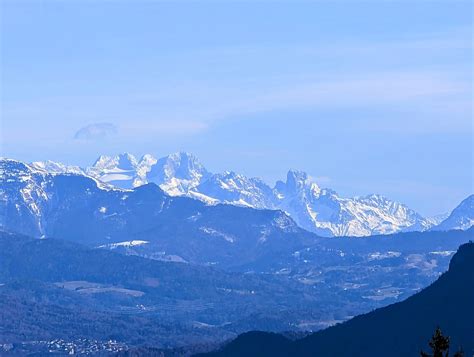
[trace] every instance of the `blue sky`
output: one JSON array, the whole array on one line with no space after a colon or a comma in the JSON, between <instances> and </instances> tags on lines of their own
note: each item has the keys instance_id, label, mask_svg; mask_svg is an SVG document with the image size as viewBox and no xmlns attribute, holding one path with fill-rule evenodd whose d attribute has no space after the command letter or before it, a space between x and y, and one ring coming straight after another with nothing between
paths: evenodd
<instances>
[{"instance_id":1,"label":"blue sky","mask_svg":"<svg viewBox=\"0 0 474 357\"><path fill-rule=\"evenodd\" d=\"M50 159L81 165L91 164L99 154L113 154L126 151L139 155L149 153L161 156L180 150L194 152L211 171L230 169L273 182L284 177L289 167L307 171L321 186L330 187L347 196L380 193L405 203L427 216L448 211L473 191L472 6L470 2L401 1L397 2L254 2L234 3L204 2L80 2L2 1L1 72L1 155L27 161Z\"/></svg>"}]
</instances>

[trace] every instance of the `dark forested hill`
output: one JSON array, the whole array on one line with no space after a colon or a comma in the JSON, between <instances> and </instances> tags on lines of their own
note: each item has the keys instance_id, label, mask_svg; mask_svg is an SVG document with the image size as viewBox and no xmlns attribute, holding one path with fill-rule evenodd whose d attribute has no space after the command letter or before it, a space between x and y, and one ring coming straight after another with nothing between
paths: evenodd
<instances>
[{"instance_id":1,"label":"dark forested hill","mask_svg":"<svg viewBox=\"0 0 474 357\"><path fill-rule=\"evenodd\" d=\"M243 334L219 351L209 354L211 356L294 356L335 357L354 356L373 357L377 356L392 357L418 355L421 349L426 349L431 335L437 326L441 327L445 334L451 337L452 352L462 347L468 356L473 355L474 348L474 243L468 243L461 246L451 261L449 270L430 286L406 300L354 318L346 322L313 334L299 340L291 341L280 335L258 332L252 332Z\"/></svg>"},{"instance_id":2,"label":"dark forested hill","mask_svg":"<svg viewBox=\"0 0 474 357\"><path fill-rule=\"evenodd\" d=\"M147 247L147 255L193 263L231 266L254 262L269 256L273 259L282 251L286 252L302 248L305 242L312 242L319 237L298 227L292 219L282 211L260 210L229 205L207 205L202 202L186 197L171 197L153 183L131 190L116 190L89 177L78 175L50 175L13 160L0 160L1 179L0 222L2 229L35 237L60 238L93 247L101 246L108 247L138 239Z\"/></svg>"},{"instance_id":3,"label":"dark forested hill","mask_svg":"<svg viewBox=\"0 0 474 357\"><path fill-rule=\"evenodd\" d=\"M364 238L322 238L300 228L282 211L260 210L221 204L211 205L185 197L170 197L152 183L133 190L116 190L89 177L74 175L49 175L12 160L1 161L3 173L0 206L0 229L15 233L0 233L0 330L0 342L35 340L39 338L114 337L133 345L147 342L154 348L183 346L207 340L220 341L250 330L313 332L382 306L405 299L434 281L447 267L450 259L459 245L473 238L474 228L465 231L415 232ZM128 322L134 332L141 325L151 327L137 334L121 330L119 320ZM70 316L76 316L78 323L63 326ZM272 347L287 340L276 335Z\"/></svg>"},{"instance_id":4,"label":"dark forested hill","mask_svg":"<svg viewBox=\"0 0 474 357\"><path fill-rule=\"evenodd\" d=\"M264 329L286 329L293 320L308 316L308 312L322 305L328 310L335 310L338 303L335 295L329 292L316 295L311 293L311 288L293 281L276 276L255 274L227 273L212 268L183 263L165 262L134 256L127 256L106 250L89 248L72 242L52 239L35 239L12 233L0 232L0 344L60 338L65 339L89 338L103 340L116 339L129 345L150 345L156 347L170 347L221 340L235 335L248 329L246 321L253 319L254 325ZM274 311L282 312L276 317Z\"/></svg>"}]
</instances>

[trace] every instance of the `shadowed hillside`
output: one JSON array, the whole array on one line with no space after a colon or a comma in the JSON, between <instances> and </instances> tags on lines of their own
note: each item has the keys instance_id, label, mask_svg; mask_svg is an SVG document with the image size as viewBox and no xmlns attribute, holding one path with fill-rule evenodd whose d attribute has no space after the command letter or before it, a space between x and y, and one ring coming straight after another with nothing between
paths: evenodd
<instances>
[{"instance_id":1,"label":"shadowed hillside","mask_svg":"<svg viewBox=\"0 0 474 357\"><path fill-rule=\"evenodd\" d=\"M439 325L450 338L453 352L461 345L468 356L472 355L474 348L474 305L474 243L470 242L461 246L456 254L452 258L448 272L444 273L435 283L406 300L354 318L346 322L316 333L296 341L291 341L279 335L260 332L252 332L243 334L219 351L209 354L209 356L319 356L323 357L360 356L417 356L420 350L426 347L432 333Z\"/></svg>"}]
</instances>

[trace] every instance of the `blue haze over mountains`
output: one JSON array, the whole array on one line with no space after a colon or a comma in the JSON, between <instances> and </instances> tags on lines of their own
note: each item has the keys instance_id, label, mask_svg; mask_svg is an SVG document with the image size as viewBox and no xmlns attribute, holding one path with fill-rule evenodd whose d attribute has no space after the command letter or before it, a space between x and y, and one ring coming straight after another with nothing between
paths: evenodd
<instances>
[{"instance_id":1,"label":"blue haze over mountains","mask_svg":"<svg viewBox=\"0 0 474 357\"><path fill-rule=\"evenodd\" d=\"M139 4L106 2L92 6L76 3L2 1L2 62L4 89L2 99L2 155L30 162L48 159L87 166L101 153L109 155L129 150L139 153L169 153L181 148L196 153L214 173L230 168L247 176L257 175L272 183L282 178L289 167L302 168L313 175L328 177L332 188L345 196L379 192L404 203L426 216L447 212L472 191L472 61L472 5L470 1L443 2L361 2L244 3L205 2L198 4L148 2Z\"/></svg>"},{"instance_id":2,"label":"blue haze over mountains","mask_svg":"<svg viewBox=\"0 0 474 357\"><path fill-rule=\"evenodd\" d=\"M246 356L250 357L307 356L322 356L329 357L352 356L369 357L382 355L387 357L414 356L426 349L430 334L426 332L443 325L443 332L450 335L447 357L450 351L470 355L474 352L474 329L472 325L474 314L472 303L474 296L474 243L470 242L461 246L450 262L449 270L430 286L404 301L357 317L347 322L293 341L281 335L259 332L251 332L242 335L216 352L207 354L214 357L223 356L229 357Z\"/></svg>"},{"instance_id":3,"label":"blue haze over mountains","mask_svg":"<svg viewBox=\"0 0 474 357\"><path fill-rule=\"evenodd\" d=\"M111 348L107 342L111 338L130 348L144 345L148 341L158 348L190 348L194 351L206 351L211 347L197 347L201 342L212 346L243 332L256 329L268 331L316 331L378 307L405 299L429 284L447 269L450 259L459 245L472 239L472 195L464 201L441 224L423 232L404 232L366 237L322 237L301 227L284 211L250 206L247 201L255 203L264 202L259 193L275 193L259 180L246 178L235 173L211 174L189 154L177 154L157 160L147 155L138 163L129 154L110 159L101 157L91 169L67 167L53 162L28 164L8 159L0 160L1 184L1 254L0 279L1 309L8 333L0 343L15 343L19 351L32 351L23 339L51 341L57 338L78 345L77 338L98 339L104 348ZM287 182L280 184L277 192L299 202L323 191L301 173L290 173ZM214 189L228 203L219 204L211 197L189 188L206 186ZM141 162L152 163L150 171L162 184L143 182ZM149 331L138 335L116 324L125 317L128 325ZM78 316L75 325L65 328L58 322L71 313ZM120 188L110 185L115 182L138 182L135 188ZM369 200L384 206L385 200L372 195ZM83 330L85 325L94 327L94 332ZM448 230L452 225L462 229ZM31 328L38 323L42 329Z\"/></svg>"},{"instance_id":4,"label":"blue haze over mountains","mask_svg":"<svg viewBox=\"0 0 474 357\"><path fill-rule=\"evenodd\" d=\"M224 203L261 209L279 209L286 212L303 228L323 236L364 236L376 234L386 234L404 231L422 231L436 228L449 214L443 214L433 217L423 217L415 211L404 205L377 194L362 197L344 198L331 189L321 187L303 171L289 170L285 181L278 181L273 188L260 179L247 177L232 171L214 174L208 171L193 154L181 152L158 159L148 154L138 160L131 154L122 154L114 157L100 156L92 166L83 169L49 161L33 163L32 167L54 173L63 173L68 172L88 175L118 188L129 189L148 183L156 183L168 194L174 196L186 196L197 199L209 204ZM474 223L474 218L468 214L472 209L472 195L468 201L465 221L459 222L454 219L444 223L443 229L467 229Z\"/></svg>"},{"instance_id":5,"label":"blue haze over mountains","mask_svg":"<svg viewBox=\"0 0 474 357\"><path fill-rule=\"evenodd\" d=\"M474 355L474 312L473 77L473 1L305 1L301 2L129 1L4 1L0 1L1 60L0 127L0 356L90 355L94 357L188 357L203 353L218 356L398 357L419 355L438 325L450 339L450 356L462 346L466 357Z\"/></svg>"}]
</instances>

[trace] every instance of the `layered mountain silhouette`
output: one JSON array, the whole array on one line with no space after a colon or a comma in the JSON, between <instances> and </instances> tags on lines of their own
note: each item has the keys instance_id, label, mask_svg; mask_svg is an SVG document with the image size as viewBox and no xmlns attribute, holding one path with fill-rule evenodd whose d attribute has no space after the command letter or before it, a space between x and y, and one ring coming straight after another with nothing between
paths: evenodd
<instances>
[{"instance_id":1,"label":"layered mountain silhouette","mask_svg":"<svg viewBox=\"0 0 474 357\"><path fill-rule=\"evenodd\" d=\"M176 190L187 190L191 187L202 187L195 191L177 195L166 193L163 184L143 182L132 189L118 188L114 183L132 175L138 180L136 164L155 161L151 156L138 161L127 155L118 158L97 160L108 170L106 179L74 167L63 168L57 163L29 164L7 159L1 159L0 223L2 234L0 254L0 291L3 301L3 319L10 322L6 331L12 340L52 338L56 335L71 338L78 336L109 338L115 336L133 345L142 345L141 334L160 345L177 346L189 336L189 341L218 341L258 327L266 331L305 330L315 331L367 311L405 298L432 282L445 268L458 245L472 238L473 230L410 232L356 239L348 237L324 238L299 227L291 216L281 210L269 210L255 205L270 194L261 180L252 179L252 190L245 177L231 172L212 175L192 160L162 160L160 165L167 168L153 173L157 181L164 180ZM278 184L278 192L285 197L319 195L318 200L335 194L316 186L302 173L295 172L288 176L287 182ZM120 320L125 317L131 327L148 326L150 333L166 337L160 342L145 332L129 335ZM377 196L362 199L395 212L399 208ZM203 192L224 197L227 205L196 197ZM69 329L60 324L72 315L78 315L77 323ZM453 217L463 216L471 207L464 204ZM109 335L107 326L114 324L121 328ZM292 347L293 343L278 335L271 335ZM200 174L192 175L184 168L192 167ZM246 204L227 204L242 199ZM84 332L80 326L95 326Z\"/></svg>"},{"instance_id":2,"label":"layered mountain silhouette","mask_svg":"<svg viewBox=\"0 0 474 357\"><path fill-rule=\"evenodd\" d=\"M257 260L264 255L269 257L281 250L299 249L307 242L317 240L317 236L298 227L292 219L282 211L270 210L258 210L230 205L207 205L203 202L186 197L168 196L157 184L147 184L132 190L116 189L88 176L69 174L54 175L32 169L29 165L6 159L2 163L5 177L0 205L0 223L3 229L35 237L58 237L95 247L111 247L115 244L139 240L151 247L151 252L173 259L169 255L179 255L178 260L199 263L242 264Z\"/></svg>"},{"instance_id":3,"label":"layered mountain silhouette","mask_svg":"<svg viewBox=\"0 0 474 357\"><path fill-rule=\"evenodd\" d=\"M155 183L168 194L172 196L188 196L202 201L208 204L224 203L261 209L278 209L287 212L300 227L323 236L364 236L380 234L388 234L403 231L424 231L440 223L436 216L425 218L405 205L382 196L373 194L363 197L344 198L331 189L321 188L305 171L289 170L285 181L278 181L273 187L258 178L250 178L232 171L226 171L222 173L210 173L194 155L184 152L179 152L158 159L148 153L139 160L127 152L116 156L100 156L91 167L82 169L49 161L32 163L31 167L40 170L45 170L51 173L76 173L90 176L103 182L119 188L130 189L149 183ZM463 224L462 229L470 228L468 224Z\"/></svg>"},{"instance_id":4,"label":"layered mountain silhouette","mask_svg":"<svg viewBox=\"0 0 474 357\"><path fill-rule=\"evenodd\" d=\"M152 183L140 186L132 190L118 189L92 177L78 174L51 174L14 160L2 160L2 188L0 204L0 224L3 229L35 237L48 237L68 239L88 246L124 250L156 259L215 265L225 268L246 266L251 270L262 264L271 264L275 269L280 263L282 268L294 268L295 264L305 265L304 260L320 262L323 248L334 243L326 242L322 248L321 238L299 227L290 216L280 210L257 209L226 204L209 205L201 201L186 197L168 195L158 186ZM334 249L348 248L352 245L340 239ZM375 252L380 239L376 239L370 246ZM289 191L299 183L290 180ZM382 249L393 249L397 252L397 244L390 248L386 246ZM443 250L452 250L451 246L445 244ZM426 249L443 248L432 245ZM362 241L353 244L361 245Z\"/></svg>"},{"instance_id":5,"label":"layered mountain silhouette","mask_svg":"<svg viewBox=\"0 0 474 357\"><path fill-rule=\"evenodd\" d=\"M35 239L14 233L0 232L0 344L55 339L74 340L80 338L103 340L115 339L130 345L152 345L156 347L177 346L210 341L218 341L227 338L247 329L246 320L258 316L252 323L264 329L287 326L292 320L304 315L321 304L331 309L337 309L336 295L329 292L317 295L311 294L310 287L276 276L249 274L226 273L213 268L181 263L166 262L119 254L101 249L93 249L68 241L49 239ZM288 311L278 316L274 316L274 311Z\"/></svg>"},{"instance_id":6,"label":"layered mountain silhouette","mask_svg":"<svg viewBox=\"0 0 474 357\"><path fill-rule=\"evenodd\" d=\"M438 325L450 339L452 352L462 348L468 357L474 353L474 271L474 243L470 242L461 246L452 259L448 271L442 275L433 284L406 300L354 318L346 322L312 334L304 338L293 341L281 335L261 332L251 332L243 334L214 353L207 354L207 356L302 356L329 357L362 356L366 357L379 356L419 356L420 350L425 349L432 333Z\"/></svg>"}]
</instances>

